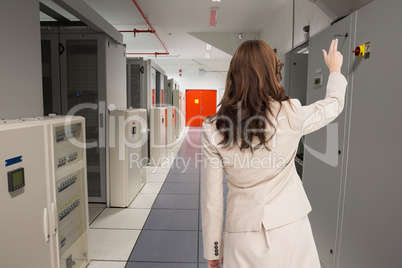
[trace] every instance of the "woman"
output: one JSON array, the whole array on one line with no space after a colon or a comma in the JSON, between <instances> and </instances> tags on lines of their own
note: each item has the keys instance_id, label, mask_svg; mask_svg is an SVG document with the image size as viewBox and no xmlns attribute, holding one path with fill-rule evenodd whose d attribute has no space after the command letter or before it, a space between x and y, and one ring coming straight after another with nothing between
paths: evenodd
<instances>
[{"instance_id":1,"label":"woman","mask_svg":"<svg viewBox=\"0 0 402 268\"><path fill-rule=\"evenodd\" d=\"M347 81L340 72L344 57L337 50L338 40L333 40L328 53L323 49L324 59L330 71L325 99L304 107L298 100L289 98L280 84L282 64L271 47L263 41L254 40L244 42L237 50L231 61L227 77L225 93L222 99L219 112L204 122L202 135L203 155L204 162L202 170L202 211L204 256L208 261L208 267L220 267L220 259L224 259L226 268L320 268L319 260L309 221L307 216L311 208L294 165L294 158L301 137L326 125L337 117L343 109ZM223 188L222 184L223 170L225 172L229 189L225 228L226 233L222 234L223 216Z\"/></svg>"}]
</instances>

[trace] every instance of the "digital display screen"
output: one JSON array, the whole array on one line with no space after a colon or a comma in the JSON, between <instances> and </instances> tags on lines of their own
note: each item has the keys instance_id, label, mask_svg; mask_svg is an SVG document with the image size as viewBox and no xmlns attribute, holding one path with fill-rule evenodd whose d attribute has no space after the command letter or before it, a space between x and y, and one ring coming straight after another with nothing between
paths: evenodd
<instances>
[{"instance_id":1,"label":"digital display screen","mask_svg":"<svg viewBox=\"0 0 402 268\"><path fill-rule=\"evenodd\" d=\"M25 186L24 169L25 168L21 168L8 172L8 184L9 192L12 192Z\"/></svg>"},{"instance_id":2,"label":"digital display screen","mask_svg":"<svg viewBox=\"0 0 402 268\"><path fill-rule=\"evenodd\" d=\"M17 171L12 174L13 186L15 188L22 185L24 182L24 175L23 170L18 170L20 171Z\"/></svg>"},{"instance_id":3,"label":"digital display screen","mask_svg":"<svg viewBox=\"0 0 402 268\"><path fill-rule=\"evenodd\" d=\"M317 86L320 82L320 79L318 78L315 79L315 83Z\"/></svg>"}]
</instances>

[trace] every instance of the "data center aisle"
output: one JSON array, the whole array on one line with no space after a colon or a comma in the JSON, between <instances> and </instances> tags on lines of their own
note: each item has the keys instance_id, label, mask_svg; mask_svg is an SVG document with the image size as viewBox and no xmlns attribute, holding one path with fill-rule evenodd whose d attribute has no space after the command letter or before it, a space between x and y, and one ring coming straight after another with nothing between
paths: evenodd
<instances>
[{"instance_id":1,"label":"data center aisle","mask_svg":"<svg viewBox=\"0 0 402 268\"><path fill-rule=\"evenodd\" d=\"M200 171L201 163L200 128L190 128L182 145L150 212L149 216L139 237L127 264L127 268L137 267L140 268L157 267L166 268L186 268L207 267L206 261L203 257L202 246L202 232L200 210Z\"/></svg>"},{"instance_id":2,"label":"data center aisle","mask_svg":"<svg viewBox=\"0 0 402 268\"><path fill-rule=\"evenodd\" d=\"M96 236L94 240L104 241L109 239L114 240L109 247L112 251L117 251L112 247L121 247L118 242L127 243L132 240L135 244L125 264L126 268L200 268L208 267L206 261L203 257L202 228L200 210L200 168L202 163L200 142L201 128L189 128L185 138L170 169L164 174L163 168L149 168L149 179L141 192L128 209L120 209L106 208L91 226L91 236ZM104 258L102 254L108 255L107 249L97 249L92 258L91 268L106 267L122 267L123 259L127 254L127 246L121 250L125 252L119 258L112 256ZM114 227L109 225L107 230L103 229L114 216ZM228 191L226 180L224 178L224 194L227 195ZM96 241L91 241L91 246L97 247ZM125 225L129 228L118 227ZM107 237L103 236L106 230ZM105 261L100 262L99 258Z\"/></svg>"}]
</instances>

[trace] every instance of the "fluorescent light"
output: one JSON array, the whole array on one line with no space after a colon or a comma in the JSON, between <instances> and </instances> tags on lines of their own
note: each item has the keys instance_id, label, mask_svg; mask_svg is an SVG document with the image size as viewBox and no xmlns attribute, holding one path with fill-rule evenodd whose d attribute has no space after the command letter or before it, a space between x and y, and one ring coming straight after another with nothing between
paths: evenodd
<instances>
[{"instance_id":1,"label":"fluorescent light","mask_svg":"<svg viewBox=\"0 0 402 268\"><path fill-rule=\"evenodd\" d=\"M211 50L212 48L213 47L209 44L206 44L206 48L207 50Z\"/></svg>"},{"instance_id":2,"label":"fluorescent light","mask_svg":"<svg viewBox=\"0 0 402 268\"><path fill-rule=\"evenodd\" d=\"M212 2L221 2L221 0L212 0Z\"/></svg>"},{"instance_id":3,"label":"fluorescent light","mask_svg":"<svg viewBox=\"0 0 402 268\"><path fill-rule=\"evenodd\" d=\"M207 58L211 58L210 57L211 52L209 51L207 51L205 57L205 58L209 59Z\"/></svg>"},{"instance_id":4,"label":"fluorescent light","mask_svg":"<svg viewBox=\"0 0 402 268\"><path fill-rule=\"evenodd\" d=\"M217 23L217 19L219 11L219 7L211 7L210 12L210 19L209 26L211 27L215 27Z\"/></svg>"}]
</instances>

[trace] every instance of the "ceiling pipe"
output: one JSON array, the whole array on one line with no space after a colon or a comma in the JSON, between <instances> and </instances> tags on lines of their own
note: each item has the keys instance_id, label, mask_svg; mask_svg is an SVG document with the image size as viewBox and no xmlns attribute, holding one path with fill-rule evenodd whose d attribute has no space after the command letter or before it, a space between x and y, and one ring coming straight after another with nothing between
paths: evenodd
<instances>
[{"instance_id":1,"label":"ceiling pipe","mask_svg":"<svg viewBox=\"0 0 402 268\"><path fill-rule=\"evenodd\" d=\"M169 55L168 51L167 53L159 52L155 52L153 53L126 53L126 55L155 55L156 58L158 55Z\"/></svg>"},{"instance_id":2,"label":"ceiling pipe","mask_svg":"<svg viewBox=\"0 0 402 268\"><path fill-rule=\"evenodd\" d=\"M166 52L164 53L157 52L151 53L125 53L128 55L155 55L156 58L158 54L159 55L169 55L169 53L167 49L162 41L157 34L155 30L152 26L142 10L136 0L132 0L132 1L135 5L142 16L147 23L150 29L146 30L139 30L135 29L131 31L119 31L122 32L133 32L134 34L134 38L136 35L136 33L151 33L155 34L155 35L163 47Z\"/></svg>"},{"instance_id":3,"label":"ceiling pipe","mask_svg":"<svg viewBox=\"0 0 402 268\"><path fill-rule=\"evenodd\" d=\"M120 31L119 32L125 33L129 32L133 32L134 33L134 37L136 37L136 34L139 33L155 33L155 30L138 30L134 28L134 30L130 30Z\"/></svg>"}]
</instances>

